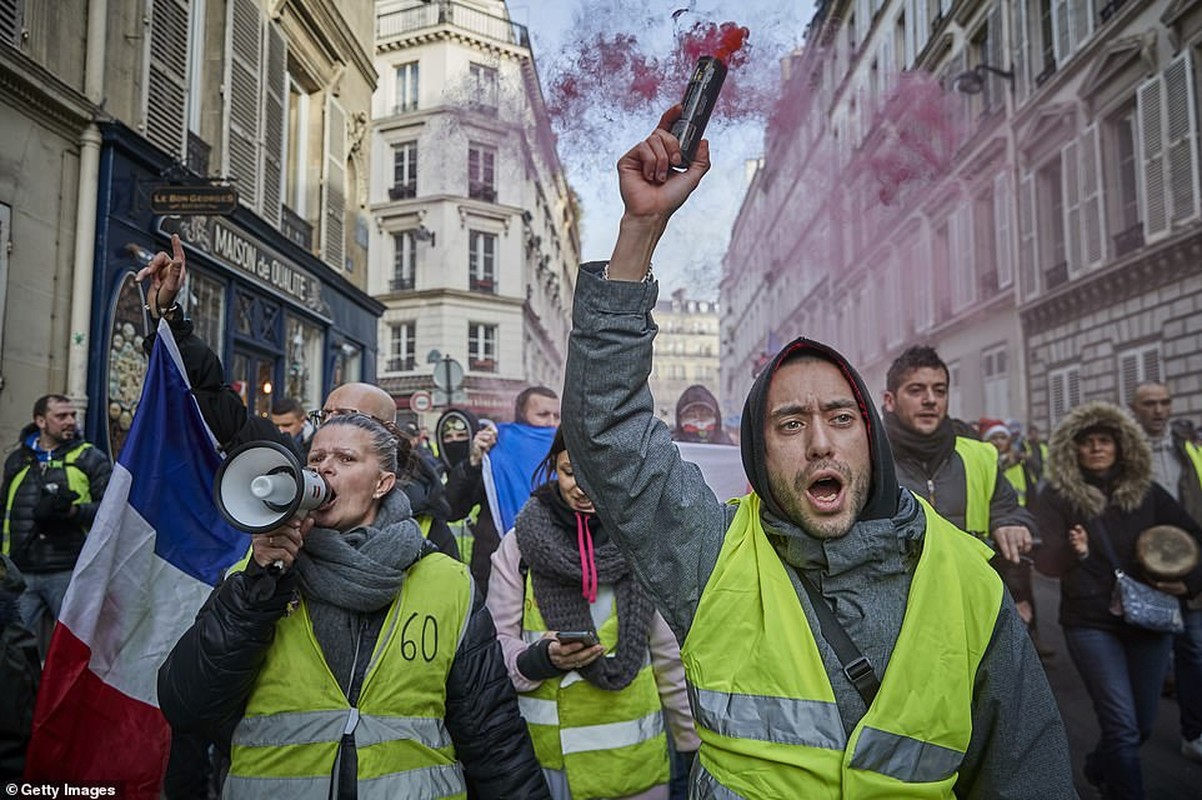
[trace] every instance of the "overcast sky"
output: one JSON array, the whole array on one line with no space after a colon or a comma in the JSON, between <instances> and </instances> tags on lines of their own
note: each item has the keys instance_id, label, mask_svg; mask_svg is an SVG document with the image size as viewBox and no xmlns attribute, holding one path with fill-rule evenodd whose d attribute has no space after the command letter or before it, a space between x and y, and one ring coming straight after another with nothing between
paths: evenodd
<instances>
[{"instance_id":1,"label":"overcast sky","mask_svg":"<svg viewBox=\"0 0 1202 800\"><path fill-rule=\"evenodd\" d=\"M682 39L699 25L733 22L750 29L749 49L742 64L733 64L723 91L723 103L745 100L739 107L715 114L707 131L714 166L696 194L674 218L657 251L653 265L662 285L661 297L682 286L690 297L716 299L721 263L746 184L746 161L762 155L764 117L779 78L779 59L801 44L804 28L814 13L809 0L532 0L508 0L512 19L528 27L540 78L559 136L559 154L571 182L583 203L582 242L585 260L609 258L622 210L613 166L620 155L649 133L664 108L682 97L691 65L673 58ZM615 40L637 65L647 64L662 83L662 91L645 101L628 91L630 70L598 76L598 69L581 66L600 50L615 48ZM569 84L584 89L583 104L565 105L562 87Z\"/></svg>"}]
</instances>

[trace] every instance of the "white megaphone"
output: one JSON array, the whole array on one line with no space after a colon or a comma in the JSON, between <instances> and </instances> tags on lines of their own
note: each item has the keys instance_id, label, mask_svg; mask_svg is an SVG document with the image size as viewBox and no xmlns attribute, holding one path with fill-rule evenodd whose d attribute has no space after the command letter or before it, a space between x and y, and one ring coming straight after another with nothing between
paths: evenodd
<instances>
[{"instance_id":1,"label":"white megaphone","mask_svg":"<svg viewBox=\"0 0 1202 800\"><path fill-rule=\"evenodd\" d=\"M232 526L248 533L264 533L274 530L295 515L302 515L324 504L333 497L333 492L324 478L314 471L303 467L295 454L284 445L269 440L245 443L230 453L218 469L214 483L214 499L221 513Z\"/></svg>"}]
</instances>

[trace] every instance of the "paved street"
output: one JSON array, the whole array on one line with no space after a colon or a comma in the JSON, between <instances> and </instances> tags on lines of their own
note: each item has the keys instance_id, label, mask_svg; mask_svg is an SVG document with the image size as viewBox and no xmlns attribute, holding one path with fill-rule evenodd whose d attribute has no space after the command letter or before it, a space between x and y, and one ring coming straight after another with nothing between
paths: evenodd
<instances>
[{"instance_id":1,"label":"paved street","mask_svg":"<svg viewBox=\"0 0 1202 800\"><path fill-rule=\"evenodd\" d=\"M1077 786L1082 798L1088 800L1099 796L1080 774L1085 754L1092 748L1098 735L1098 728L1089 698L1068 655L1057 620L1060 590L1056 581L1036 575L1035 587L1044 641L1052 645L1056 651L1055 656L1045 662L1050 683L1055 693L1067 728ZM1202 765L1185 759L1180 754L1180 736L1177 705L1172 699L1162 698L1154 735L1141 750L1147 796L1151 800L1187 800L1202 799Z\"/></svg>"}]
</instances>

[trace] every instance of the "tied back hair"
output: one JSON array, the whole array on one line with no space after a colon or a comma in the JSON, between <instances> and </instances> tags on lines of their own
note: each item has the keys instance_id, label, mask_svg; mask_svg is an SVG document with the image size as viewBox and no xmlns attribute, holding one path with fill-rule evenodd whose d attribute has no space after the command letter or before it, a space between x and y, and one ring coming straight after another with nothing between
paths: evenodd
<instances>
[{"instance_id":1,"label":"tied back hair","mask_svg":"<svg viewBox=\"0 0 1202 800\"><path fill-rule=\"evenodd\" d=\"M550 482L555 477L557 460L559 454L567 450L562 428L557 428L556 433L548 453L536 467L532 477L532 489L537 488L543 484Z\"/></svg>"},{"instance_id":2,"label":"tied back hair","mask_svg":"<svg viewBox=\"0 0 1202 800\"><path fill-rule=\"evenodd\" d=\"M400 456L400 441L385 426L375 419L365 414L357 413L353 414L340 414L327 419L322 427L343 426L356 427L369 433L371 446L382 471L397 474ZM404 456L407 465L410 455L407 447Z\"/></svg>"}]
</instances>

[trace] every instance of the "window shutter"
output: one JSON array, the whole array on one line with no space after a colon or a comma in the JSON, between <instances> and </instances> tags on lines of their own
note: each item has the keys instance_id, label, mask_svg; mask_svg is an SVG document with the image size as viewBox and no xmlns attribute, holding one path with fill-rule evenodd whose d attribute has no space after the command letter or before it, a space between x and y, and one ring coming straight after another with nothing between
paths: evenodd
<instances>
[{"instance_id":1,"label":"window shutter","mask_svg":"<svg viewBox=\"0 0 1202 800\"><path fill-rule=\"evenodd\" d=\"M1140 359L1138 353L1129 353L1120 357L1119 374L1122 401L1124 405L1128 404L1134 393L1134 389L1139 382L1139 375Z\"/></svg>"},{"instance_id":2,"label":"window shutter","mask_svg":"<svg viewBox=\"0 0 1202 800\"><path fill-rule=\"evenodd\" d=\"M267 50L264 99L262 160L263 166L263 194L262 215L266 220L278 224L283 196L283 161L285 145L285 121L287 90L287 43L280 26L273 22L267 25Z\"/></svg>"},{"instance_id":3,"label":"window shutter","mask_svg":"<svg viewBox=\"0 0 1202 800\"><path fill-rule=\"evenodd\" d=\"M261 14L254 0L230 0L228 7L225 81L227 122L224 151L226 175L236 179L240 200L256 210L260 207L259 144L259 128L262 104L260 83L263 41Z\"/></svg>"},{"instance_id":4,"label":"window shutter","mask_svg":"<svg viewBox=\"0 0 1202 800\"><path fill-rule=\"evenodd\" d=\"M1142 353L1143 359L1143 372L1142 381L1162 382L1160 366L1160 355L1158 346L1151 346Z\"/></svg>"},{"instance_id":5,"label":"window shutter","mask_svg":"<svg viewBox=\"0 0 1202 800\"><path fill-rule=\"evenodd\" d=\"M1079 368L1070 368L1066 374L1066 398L1068 402L1068 407L1066 411L1080 405L1081 401L1079 374Z\"/></svg>"},{"instance_id":6,"label":"window shutter","mask_svg":"<svg viewBox=\"0 0 1202 800\"><path fill-rule=\"evenodd\" d=\"M930 22L928 4L927 0L915 0L914 30L915 35L914 57L917 61L918 54L925 48L930 36Z\"/></svg>"},{"instance_id":7,"label":"window shutter","mask_svg":"<svg viewBox=\"0 0 1202 800\"><path fill-rule=\"evenodd\" d=\"M21 43L21 36L23 28L24 14L24 0L0 0L0 43L4 43L19 47Z\"/></svg>"},{"instance_id":8,"label":"window shutter","mask_svg":"<svg viewBox=\"0 0 1202 800\"><path fill-rule=\"evenodd\" d=\"M1174 224L1197 217L1199 206L1199 183L1197 149L1198 128L1195 104L1196 99L1190 51L1188 47L1183 55L1168 65L1164 72L1165 100L1167 131L1167 173L1170 179L1171 219Z\"/></svg>"},{"instance_id":9,"label":"window shutter","mask_svg":"<svg viewBox=\"0 0 1202 800\"><path fill-rule=\"evenodd\" d=\"M1056 61L1057 67L1063 67L1072 51L1069 17L1069 0L1053 0L1052 24L1053 30L1054 57Z\"/></svg>"},{"instance_id":10,"label":"window shutter","mask_svg":"<svg viewBox=\"0 0 1202 800\"><path fill-rule=\"evenodd\" d=\"M1084 266L1094 266L1104 259L1105 226L1100 176L1101 172L1097 125L1092 125L1086 129L1080 140L1080 150L1081 164L1080 169L1082 208L1084 218L1081 232L1084 238L1082 251Z\"/></svg>"},{"instance_id":11,"label":"window shutter","mask_svg":"<svg viewBox=\"0 0 1202 800\"><path fill-rule=\"evenodd\" d=\"M1137 117L1140 146L1140 159L1142 167L1140 186L1141 191L1140 204L1144 222L1145 238L1149 241L1168 230L1168 212L1166 201L1163 149L1164 136L1162 116L1161 76L1154 76L1137 89Z\"/></svg>"},{"instance_id":12,"label":"window shutter","mask_svg":"<svg viewBox=\"0 0 1202 800\"><path fill-rule=\"evenodd\" d=\"M904 69L909 69L913 64L916 58L916 30L917 20L915 0L906 0L905 6L904 45ZM920 4L926 0L919 0Z\"/></svg>"},{"instance_id":13,"label":"window shutter","mask_svg":"<svg viewBox=\"0 0 1202 800\"><path fill-rule=\"evenodd\" d=\"M188 79L189 33L189 3L185 0L153 0L151 8L151 31L147 47L149 63L143 111L143 130L150 141L173 156L182 158L185 152Z\"/></svg>"},{"instance_id":14,"label":"window shutter","mask_svg":"<svg viewBox=\"0 0 1202 800\"><path fill-rule=\"evenodd\" d=\"M959 310L967 306L975 299L976 293L972 235L972 203L967 201L954 211L948 222L950 259L948 267L951 275L953 308Z\"/></svg>"},{"instance_id":15,"label":"window shutter","mask_svg":"<svg viewBox=\"0 0 1202 800\"><path fill-rule=\"evenodd\" d=\"M345 248L346 166L346 113L332 96L327 96L325 115L323 183L322 236L323 259L331 266L340 270L345 268Z\"/></svg>"},{"instance_id":16,"label":"window shutter","mask_svg":"<svg viewBox=\"0 0 1202 800\"><path fill-rule=\"evenodd\" d=\"M1065 373L1054 373L1049 376L1049 393L1050 413L1053 427L1057 424L1066 411L1065 396Z\"/></svg>"},{"instance_id":17,"label":"window shutter","mask_svg":"<svg viewBox=\"0 0 1202 800\"><path fill-rule=\"evenodd\" d=\"M1019 263L1023 297L1028 298L1035 296L1039 292L1037 273L1037 261L1038 245L1035 221L1035 211L1036 201L1034 176L1029 174L1021 177L1019 196Z\"/></svg>"},{"instance_id":18,"label":"window shutter","mask_svg":"<svg viewBox=\"0 0 1202 800\"><path fill-rule=\"evenodd\" d=\"M1064 199L1064 218L1061 222L1064 226L1065 239L1067 251L1066 256L1070 273L1080 268L1082 263L1081 252L1081 195L1080 191L1078 145L1074 140L1061 149L1061 168L1062 195Z\"/></svg>"},{"instance_id":19,"label":"window shutter","mask_svg":"<svg viewBox=\"0 0 1202 800\"><path fill-rule=\"evenodd\" d=\"M994 178L993 199L997 285L1000 290L1013 284L1012 230L1011 219L1012 205L1011 194L1007 174L1003 172Z\"/></svg>"},{"instance_id":20,"label":"window shutter","mask_svg":"<svg viewBox=\"0 0 1202 800\"><path fill-rule=\"evenodd\" d=\"M988 15L987 26L987 37L985 45L985 55L987 64L999 69L1005 69L1005 60L1003 54L1002 8L1000 4L994 7ZM991 111L995 111L1003 107L1005 94L1009 87L1007 81L991 76L985 82L986 92L986 107Z\"/></svg>"}]
</instances>

